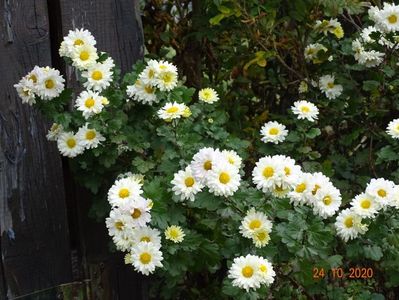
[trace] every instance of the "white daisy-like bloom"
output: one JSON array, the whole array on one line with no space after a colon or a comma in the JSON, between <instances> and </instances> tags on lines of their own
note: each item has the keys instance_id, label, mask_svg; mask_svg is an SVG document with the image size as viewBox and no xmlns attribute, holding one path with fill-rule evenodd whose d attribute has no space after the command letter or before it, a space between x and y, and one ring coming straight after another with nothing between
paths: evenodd
<instances>
[{"instance_id":1,"label":"white daisy-like bloom","mask_svg":"<svg viewBox=\"0 0 399 300\"><path fill-rule=\"evenodd\" d=\"M119 210L111 209L109 217L106 218L106 227L108 228L108 232L111 237L116 237L120 238L125 237L125 238L129 237L130 239L132 229L130 225L130 216L126 214L123 213Z\"/></svg>"},{"instance_id":2,"label":"white daisy-like bloom","mask_svg":"<svg viewBox=\"0 0 399 300\"><path fill-rule=\"evenodd\" d=\"M319 110L318 110L317 106L310 102L303 100L299 100L301 101L296 101L291 108L293 113L296 115L298 119L306 119L309 121L313 122L318 119Z\"/></svg>"},{"instance_id":3,"label":"white daisy-like bloom","mask_svg":"<svg viewBox=\"0 0 399 300\"><path fill-rule=\"evenodd\" d=\"M41 98L45 100L50 100L59 96L64 89L64 84L65 80L64 79L58 70L48 67L42 69L41 76L39 77L37 82L35 85L35 91L37 95Z\"/></svg>"},{"instance_id":4,"label":"white daisy-like bloom","mask_svg":"<svg viewBox=\"0 0 399 300\"><path fill-rule=\"evenodd\" d=\"M63 126L59 124L55 123L53 123L46 136L47 140L52 141L57 141L61 133L63 133Z\"/></svg>"},{"instance_id":5,"label":"white daisy-like bloom","mask_svg":"<svg viewBox=\"0 0 399 300\"><path fill-rule=\"evenodd\" d=\"M83 153L85 148L83 144L77 136L72 132L64 132L62 133L61 133L57 140L57 145L60 152L63 156L66 156L72 158L76 157L78 155Z\"/></svg>"},{"instance_id":6,"label":"white daisy-like bloom","mask_svg":"<svg viewBox=\"0 0 399 300\"><path fill-rule=\"evenodd\" d=\"M259 269L261 262L258 256L248 254L247 256L243 256L235 258L232 265L229 270L228 275L229 278L232 279L232 285L246 290L247 292L251 289L258 289L265 280L263 276L260 274Z\"/></svg>"},{"instance_id":7,"label":"white daisy-like bloom","mask_svg":"<svg viewBox=\"0 0 399 300\"><path fill-rule=\"evenodd\" d=\"M185 104L174 102L173 103L169 102L168 102L157 112L159 117L160 118L166 121L170 121L174 119L178 119L182 117L187 107Z\"/></svg>"},{"instance_id":8,"label":"white daisy-like bloom","mask_svg":"<svg viewBox=\"0 0 399 300\"><path fill-rule=\"evenodd\" d=\"M72 57L72 54L75 48L79 46L86 45L94 46L96 45L96 41L93 36L88 30L80 29L76 29L74 30L70 30L67 36L65 36L63 42L62 42L59 50L60 56L67 57Z\"/></svg>"},{"instance_id":9,"label":"white daisy-like bloom","mask_svg":"<svg viewBox=\"0 0 399 300\"><path fill-rule=\"evenodd\" d=\"M155 60L149 60L145 69L140 73L139 78L139 79L144 85L155 86L157 82L156 81L159 71L159 62Z\"/></svg>"},{"instance_id":10,"label":"white daisy-like bloom","mask_svg":"<svg viewBox=\"0 0 399 300\"><path fill-rule=\"evenodd\" d=\"M261 140L266 143L270 142L276 144L283 142L288 134L288 129L287 131L285 125L279 123L275 121L271 121L264 124L260 132L262 136Z\"/></svg>"},{"instance_id":11,"label":"white daisy-like bloom","mask_svg":"<svg viewBox=\"0 0 399 300\"><path fill-rule=\"evenodd\" d=\"M399 139L399 118L391 121L388 125L386 131L391 137L395 139Z\"/></svg>"},{"instance_id":12,"label":"white daisy-like bloom","mask_svg":"<svg viewBox=\"0 0 399 300\"><path fill-rule=\"evenodd\" d=\"M116 235L112 237L112 240L116 247L116 249L123 252L130 251L134 244L133 241L133 230L129 228L129 230L126 230L126 233L122 235Z\"/></svg>"},{"instance_id":13,"label":"white daisy-like bloom","mask_svg":"<svg viewBox=\"0 0 399 300\"><path fill-rule=\"evenodd\" d=\"M195 179L203 184L206 184L208 177L209 172L211 171L215 163L223 158L219 150L208 147L200 149L193 157L193 159L190 165L193 174Z\"/></svg>"},{"instance_id":14,"label":"white daisy-like bloom","mask_svg":"<svg viewBox=\"0 0 399 300\"><path fill-rule=\"evenodd\" d=\"M270 285L274 282L275 272L271 263L266 259L262 257L259 257L259 273L261 276L262 285L263 284Z\"/></svg>"},{"instance_id":15,"label":"white daisy-like bloom","mask_svg":"<svg viewBox=\"0 0 399 300\"><path fill-rule=\"evenodd\" d=\"M383 208L385 209L391 202L393 198L395 184L392 181L381 178L377 178L379 179L372 179L369 183L366 188L366 193L373 197L378 205Z\"/></svg>"},{"instance_id":16,"label":"white daisy-like bloom","mask_svg":"<svg viewBox=\"0 0 399 300\"><path fill-rule=\"evenodd\" d=\"M336 19L332 19L328 20L322 20L324 21L317 20L315 25L314 28L315 30L321 32L326 36L328 32L334 34L338 39L342 38L344 34L342 26L340 22Z\"/></svg>"},{"instance_id":17,"label":"white daisy-like bloom","mask_svg":"<svg viewBox=\"0 0 399 300\"><path fill-rule=\"evenodd\" d=\"M95 65L98 58L98 55L97 50L94 46L86 44L83 44L83 45L75 47L73 50L72 55L72 62L73 66L74 66L80 70L85 70Z\"/></svg>"},{"instance_id":18,"label":"white daisy-like bloom","mask_svg":"<svg viewBox=\"0 0 399 300\"><path fill-rule=\"evenodd\" d=\"M184 240L185 234L183 230L180 226L175 225L171 225L166 228L164 232L165 236L166 239L171 241L175 243L180 243Z\"/></svg>"},{"instance_id":19,"label":"white daisy-like bloom","mask_svg":"<svg viewBox=\"0 0 399 300\"><path fill-rule=\"evenodd\" d=\"M198 96L200 101L202 101L211 104L217 102L219 99L218 93L213 89L211 88L205 88L200 90Z\"/></svg>"},{"instance_id":20,"label":"white daisy-like bloom","mask_svg":"<svg viewBox=\"0 0 399 300\"><path fill-rule=\"evenodd\" d=\"M362 193L358 195L351 201L351 206L354 212L360 216L364 218L374 218L380 208L380 205L376 203L375 199L371 196L366 193Z\"/></svg>"},{"instance_id":21,"label":"white daisy-like bloom","mask_svg":"<svg viewBox=\"0 0 399 300\"><path fill-rule=\"evenodd\" d=\"M361 64L367 67L372 68L370 67L375 67L381 64L385 55L384 53L373 50L369 50L371 51L364 51L360 52L358 56L358 60L359 64Z\"/></svg>"},{"instance_id":22,"label":"white daisy-like bloom","mask_svg":"<svg viewBox=\"0 0 399 300\"><path fill-rule=\"evenodd\" d=\"M156 89L153 85L149 84L144 84L141 80L137 80L135 84L127 86L127 90L126 90L128 97L138 102L140 102L144 104L148 104L153 105L151 104L159 102L155 93Z\"/></svg>"},{"instance_id":23,"label":"white daisy-like bloom","mask_svg":"<svg viewBox=\"0 0 399 300\"><path fill-rule=\"evenodd\" d=\"M379 32L374 26L369 26L367 27L362 29L361 36L363 42L366 43L373 43L376 41L370 36L372 33Z\"/></svg>"},{"instance_id":24,"label":"white daisy-like bloom","mask_svg":"<svg viewBox=\"0 0 399 300\"><path fill-rule=\"evenodd\" d=\"M86 82L82 83L84 87L90 90L100 92L110 86L112 79L113 72L109 65L102 63L95 63L82 73L82 77L86 79Z\"/></svg>"},{"instance_id":25,"label":"white daisy-like bloom","mask_svg":"<svg viewBox=\"0 0 399 300\"><path fill-rule=\"evenodd\" d=\"M108 192L108 200L112 207L124 205L131 202L135 199L139 198L142 193L141 185L135 180L130 177L125 177L115 181L115 182Z\"/></svg>"},{"instance_id":26,"label":"white daisy-like bloom","mask_svg":"<svg viewBox=\"0 0 399 300\"><path fill-rule=\"evenodd\" d=\"M290 202L296 205L310 204L308 194L311 193L313 186L312 183L313 175L309 173L303 173L298 177L298 181L291 192L288 195L289 199L290 197Z\"/></svg>"},{"instance_id":27,"label":"white daisy-like bloom","mask_svg":"<svg viewBox=\"0 0 399 300\"><path fill-rule=\"evenodd\" d=\"M385 2L383 8L379 9L376 7L370 8L369 13L370 18L374 21L377 29L387 33L390 32L394 32L399 31L399 6Z\"/></svg>"},{"instance_id":28,"label":"white daisy-like bloom","mask_svg":"<svg viewBox=\"0 0 399 300\"><path fill-rule=\"evenodd\" d=\"M313 43L315 44L310 44L305 48L304 53L304 55L307 62L312 61L314 64L321 63L321 62L318 57L318 55L320 51L327 52L328 50L326 47L321 44L317 43Z\"/></svg>"},{"instance_id":29,"label":"white daisy-like bloom","mask_svg":"<svg viewBox=\"0 0 399 300\"><path fill-rule=\"evenodd\" d=\"M89 128L89 124L87 122L85 125L78 129L77 135L82 143L86 149L90 149L97 148L100 143L101 145L101 142L105 141L105 137L101 136L103 135L95 129L93 128Z\"/></svg>"},{"instance_id":30,"label":"white daisy-like bloom","mask_svg":"<svg viewBox=\"0 0 399 300\"><path fill-rule=\"evenodd\" d=\"M335 225L338 235L346 242L353 239L357 238L359 234L364 234L368 229L366 224L362 224L362 218L358 215L351 209L345 209L340 212L336 219Z\"/></svg>"},{"instance_id":31,"label":"white daisy-like bloom","mask_svg":"<svg viewBox=\"0 0 399 300\"><path fill-rule=\"evenodd\" d=\"M270 233L272 229L272 222L268 220L267 216L263 213L255 210L255 208L251 208L251 209L247 211L246 215L242 221L240 226L239 228L240 232L244 237L252 239L258 230L263 229Z\"/></svg>"},{"instance_id":32,"label":"white daisy-like bloom","mask_svg":"<svg viewBox=\"0 0 399 300\"><path fill-rule=\"evenodd\" d=\"M365 50L363 45L359 39L356 39L352 41L352 49L354 53L354 57L358 62L361 56L361 55Z\"/></svg>"},{"instance_id":33,"label":"white daisy-like bloom","mask_svg":"<svg viewBox=\"0 0 399 300\"><path fill-rule=\"evenodd\" d=\"M203 189L203 185L195 179L192 173L190 166L186 166L185 170L181 170L174 174L174 178L171 182L173 186L172 190L176 195L180 197L182 201L187 200L195 201L195 195Z\"/></svg>"},{"instance_id":34,"label":"white daisy-like bloom","mask_svg":"<svg viewBox=\"0 0 399 300\"><path fill-rule=\"evenodd\" d=\"M132 234L133 244L137 244L141 242L151 242L155 247L160 248L161 248L161 240L160 231L157 229L149 227L137 227L139 228L135 228L132 230Z\"/></svg>"},{"instance_id":35,"label":"white daisy-like bloom","mask_svg":"<svg viewBox=\"0 0 399 300\"><path fill-rule=\"evenodd\" d=\"M298 92L301 94L307 93L308 91L308 85L306 81L301 81L298 88Z\"/></svg>"},{"instance_id":36,"label":"white daisy-like bloom","mask_svg":"<svg viewBox=\"0 0 399 300\"><path fill-rule=\"evenodd\" d=\"M78 97L77 96L75 107L77 107L77 110L82 111L82 113L85 119L87 119L96 114L100 113L102 110L104 106L102 103L102 98L97 92L89 91L82 91Z\"/></svg>"},{"instance_id":37,"label":"white daisy-like bloom","mask_svg":"<svg viewBox=\"0 0 399 300\"><path fill-rule=\"evenodd\" d=\"M279 181L277 182L277 186L279 186L285 189L288 188L293 188L297 183L302 173L301 171L301 167L297 165L296 166L295 160L287 156L283 155L274 155L273 158L274 159L278 162L280 167L279 170L278 174L280 177Z\"/></svg>"},{"instance_id":38,"label":"white daisy-like bloom","mask_svg":"<svg viewBox=\"0 0 399 300\"><path fill-rule=\"evenodd\" d=\"M131 172L125 172L127 173L119 174L117 177L118 180L124 178L129 178L131 180L135 181L140 187L141 188L143 186L144 182L144 175L140 174L134 174Z\"/></svg>"},{"instance_id":39,"label":"white daisy-like bloom","mask_svg":"<svg viewBox=\"0 0 399 300\"><path fill-rule=\"evenodd\" d=\"M228 162L233 165L237 168L240 168L242 163L242 158L233 150L223 150L221 153Z\"/></svg>"},{"instance_id":40,"label":"white daisy-like bloom","mask_svg":"<svg viewBox=\"0 0 399 300\"><path fill-rule=\"evenodd\" d=\"M169 91L176 87L177 86L178 74L177 68L173 64L163 61L158 62L158 67L157 74L155 82L160 91Z\"/></svg>"},{"instance_id":41,"label":"white daisy-like bloom","mask_svg":"<svg viewBox=\"0 0 399 300\"><path fill-rule=\"evenodd\" d=\"M239 173L239 169L225 160L221 160L214 163L212 168L208 174L208 178L206 182L210 192L217 196L231 196L239 189L240 183L241 178Z\"/></svg>"},{"instance_id":42,"label":"white daisy-like bloom","mask_svg":"<svg viewBox=\"0 0 399 300\"><path fill-rule=\"evenodd\" d=\"M281 176L280 175L281 171L281 167L277 161L273 157L269 156L265 156L258 161L255 166L252 173L253 181L256 185L257 189L261 190L266 193L271 191L275 186L280 184L281 180Z\"/></svg>"},{"instance_id":43,"label":"white daisy-like bloom","mask_svg":"<svg viewBox=\"0 0 399 300\"><path fill-rule=\"evenodd\" d=\"M131 259L133 263L135 270L145 275L148 275L154 272L157 267L163 267L162 262L163 258L162 253L155 245L150 242L141 242L134 246L133 247L131 253Z\"/></svg>"},{"instance_id":44,"label":"white daisy-like bloom","mask_svg":"<svg viewBox=\"0 0 399 300\"><path fill-rule=\"evenodd\" d=\"M22 101L22 103L27 104L31 106L36 103L35 94L35 86L32 80L28 79L27 75L26 77L25 75L17 84L13 85Z\"/></svg>"},{"instance_id":45,"label":"white daisy-like bloom","mask_svg":"<svg viewBox=\"0 0 399 300\"><path fill-rule=\"evenodd\" d=\"M252 237L252 240L256 248L261 248L265 246L269 243L270 239L270 233L267 229L263 228L258 228L260 229L255 230Z\"/></svg>"},{"instance_id":46,"label":"white daisy-like bloom","mask_svg":"<svg viewBox=\"0 0 399 300\"><path fill-rule=\"evenodd\" d=\"M331 184L321 188L318 192L315 197L316 198L313 202L313 209L314 213L318 215L324 219L333 216L339 209L341 205L342 201L341 195L340 191Z\"/></svg>"},{"instance_id":47,"label":"white daisy-like bloom","mask_svg":"<svg viewBox=\"0 0 399 300\"><path fill-rule=\"evenodd\" d=\"M343 89L342 85L338 84L335 83L335 79L334 75L325 75L320 77L319 82L319 87L321 91L325 93L326 97L331 100L336 98L340 96L342 94L343 90Z\"/></svg>"},{"instance_id":48,"label":"white daisy-like bloom","mask_svg":"<svg viewBox=\"0 0 399 300\"><path fill-rule=\"evenodd\" d=\"M309 204L313 205L315 201L317 201L319 197L318 198L318 193L319 193L323 190L325 190L333 186L329 178L323 174L319 172L314 172L316 173L312 173L308 183L308 187L306 191L306 196L308 200L308 204Z\"/></svg>"},{"instance_id":49,"label":"white daisy-like bloom","mask_svg":"<svg viewBox=\"0 0 399 300\"><path fill-rule=\"evenodd\" d=\"M150 208L146 199L140 196L133 198L133 200L124 202L120 206L114 209L120 210L124 214L129 215L130 217L129 225L133 228L141 227L145 227L151 220Z\"/></svg>"}]
</instances>

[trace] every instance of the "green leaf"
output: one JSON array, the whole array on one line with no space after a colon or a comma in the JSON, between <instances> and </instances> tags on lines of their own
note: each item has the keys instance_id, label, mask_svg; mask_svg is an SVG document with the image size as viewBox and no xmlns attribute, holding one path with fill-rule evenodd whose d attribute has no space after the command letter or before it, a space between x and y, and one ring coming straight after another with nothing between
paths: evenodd
<instances>
[{"instance_id":1,"label":"green leaf","mask_svg":"<svg viewBox=\"0 0 399 300\"><path fill-rule=\"evenodd\" d=\"M308 139L313 139L321 134L321 132L319 128L312 128L306 133L306 137L310 138Z\"/></svg>"},{"instance_id":2,"label":"green leaf","mask_svg":"<svg viewBox=\"0 0 399 300\"><path fill-rule=\"evenodd\" d=\"M364 251L365 257L373 260L378 261L383 257L383 255L382 251L380 247L376 245L372 246L368 246L364 247Z\"/></svg>"}]
</instances>

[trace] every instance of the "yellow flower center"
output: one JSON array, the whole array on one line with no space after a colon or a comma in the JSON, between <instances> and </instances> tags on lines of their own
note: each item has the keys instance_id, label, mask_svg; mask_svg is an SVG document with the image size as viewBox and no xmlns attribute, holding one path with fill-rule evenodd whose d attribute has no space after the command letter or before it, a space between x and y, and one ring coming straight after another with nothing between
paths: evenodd
<instances>
[{"instance_id":1,"label":"yellow flower center","mask_svg":"<svg viewBox=\"0 0 399 300\"><path fill-rule=\"evenodd\" d=\"M115 228L120 231L123 229L124 225L124 223L120 221L117 221L115 224Z\"/></svg>"},{"instance_id":2,"label":"yellow flower center","mask_svg":"<svg viewBox=\"0 0 399 300\"><path fill-rule=\"evenodd\" d=\"M75 147L76 145L76 140L73 138L69 138L66 142L67 146L71 149Z\"/></svg>"},{"instance_id":3,"label":"yellow flower center","mask_svg":"<svg viewBox=\"0 0 399 300\"><path fill-rule=\"evenodd\" d=\"M344 225L348 228L354 227L353 226L353 218L351 217L347 217L344 222Z\"/></svg>"},{"instance_id":4,"label":"yellow flower center","mask_svg":"<svg viewBox=\"0 0 399 300\"><path fill-rule=\"evenodd\" d=\"M91 78L92 78L92 79L97 81L102 79L103 77L103 75L101 71L97 70L93 71Z\"/></svg>"},{"instance_id":5,"label":"yellow flower center","mask_svg":"<svg viewBox=\"0 0 399 300\"><path fill-rule=\"evenodd\" d=\"M85 105L88 109L89 108L93 107L95 104L95 100L92 98L88 98L87 100L86 98Z\"/></svg>"},{"instance_id":6,"label":"yellow flower center","mask_svg":"<svg viewBox=\"0 0 399 300\"><path fill-rule=\"evenodd\" d=\"M229 157L228 160L229 163L233 165L234 165L235 161L232 157Z\"/></svg>"},{"instance_id":7,"label":"yellow flower center","mask_svg":"<svg viewBox=\"0 0 399 300\"><path fill-rule=\"evenodd\" d=\"M84 43L84 41L80 39L76 39L74 42L74 46L77 46L85 44Z\"/></svg>"},{"instance_id":8,"label":"yellow flower center","mask_svg":"<svg viewBox=\"0 0 399 300\"><path fill-rule=\"evenodd\" d=\"M145 252L140 255L140 260L142 264L146 264L150 263L152 258L151 254L147 253L149 252Z\"/></svg>"},{"instance_id":9,"label":"yellow flower center","mask_svg":"<svg viewBox=\"0 0 399 300\"><path fill-rule=\"evenodd\" d=\"M252 220L249 224L249 228L253 230L259 228L260 228L260 227L262 224L260 220L256 219Z\"/></svg>"},{"instance_id":10,"label":"yellow flower center","mask_svg":"<svg viewBox=\"0 0 399 300\"><path fill-rule=\"evenodd\" d=\"M284 192L284 190L282 186L276 186L275 188L275 192Z\"/></svg>"},{"instance_id":11,"label":"yellow flower center","mask_svg":"<svg viewBox=\"0 0 399 300\"><path fill-rule=\"evenodd\" d=\"M397 23L398 19L397 16L392 14L393 15L390 15L387 19L389 23L393 24Z\"/></svg>"},{"instance_id":12,"label":"yellow flower center","mask_svg":"<svg viewBox=\"0 0 399 300\"><path fill-rule=\"evenodd\" d=\"M204 163L203 167L206 171L207 169L207 171L212 169L212 162L209 160L208 160Z\"/></svg>"},{"instance_id":13,"label":"yellow flower center","mask_svg":"<svg viewBox=\"0 0 399 300\"><path fill-rule=\"evenodd\" d=\"M308 113L310 111L309 107L305 106L303 106L299 109L304 113Z\"/></svg>"},{"instance_id":14,"label":"yellow flower center","mask_svg":"<svg viewBox=\"0 0 399 300\"><path fill-rule=\"evenodd\" d=\"M155 73L153 69L150 69L148 73L148 76L150 79L154 77L155 75Z\"/></svg>"},{"instance_id":15,"label":"yellow flower center","mask_svg":"<svg viewBox=\"0 0 399 300\"><path fill-rule=\"evenodd\" d=\"M262 264L261 266L260 264L259 270L264 273L267 272L267 267L266 266Z\"/></svg>"},{"instance_id":16,"label":"yellow flower center","mask_svg":"<svg viewBox=\"0 0 399 300\"><path fill-rule=\"evenodd\" d=\"M83 51L79 54L81 55L79 56L82 61L84 61L88 60L90 56L89 52L85 51Z\"/></svg>"},{"instance_id":17,"label":"yellow flower center","mask_svg":"<svg viewBox=\"0 0 399 300\"><path fill-rule=\"evenodd\" d=\"M29 76L29 79L33 81L33 83L37 83L37 79L36 75L32 74Z\"/></svg>"},{"instance_id":18,"label":"yellow flower center","mask_svg":"<svg viewBox=\"0 0 399 300\"><path fill-rule=\"evenodd\" d=\"M395 131L398 132L399 132L399 124L395 127Z\"/></svg>"},{"instance_id":19,"label":"yellow flower center","mask_svg":"<svg viewBox=\"0 0 399 300\"><path fill-rule=\"evenodd\" d=\"M289 167L285 167L284 169L286 177L287 175L288 177L291 173L291 169Z\"/></svg>"},{"instance_id":20,"label":"yellow flower center","mask_svg":"<svg viewBox=\"0 0 399 300\"><path fill-rule=\"evenodd\" d=\"M151 241L150 237L146 236L144 236L139 240L142 242L151 242Z\"/></svg>"},{"instance_id":21,"label":"yellow flower center","mask_svg":"<svg viewBox=\"0 0 399 300\"><path fill-rule=\"evenodd\" d=\"M128 189L125 188L121 188L123 189L120 189L119 193L119 197L121 198L125 198L129 197L130 193Z\"/></svg>"},{"instance_id":22,"label":"yellow flower center","mask_svg":"<svg viewBox=\"0 0 399 300\"><path fill-rule=\"evenodd\" d=\"M371 205L371 201L368 199L363 199L361 202L360 206L364 209L369 209Z\"/></svg>"},{"instance_id":23,"label":"yellow flower center","mask_svg":"<svg viewBox=\"0 0 399 300\"><path fill-rule=\"evenodd\" d=\"M316 184L314 187L313 191L312 189L312 193L314 196L321 187L320 186Z\"/></svg>"},{"instance_id":24,"label":"yellow flower center","mask_svg":"<svg viewBox=\"0 0 399 300\"><path fill-rule=\"evenodd\" d=\"M231 178L229 174L225 172L222 172L219 177L219 181L224 184L226 184L230 182Z\"/></svg>"},{"instance_id":25,"label":"yellow flower center","mask_svg":"<svg viewBox=\"0 0 399 300\"><path fill-rule=\"evenodd\" d=\"M174 239L177 239L179 237L179 233L178 230L174 229L171 229L169 232L170 237Z\"/></svg>"},{"instance_id":26,"label":"yellow flower center","mask_svg":"<svg viewBox=\"0 0 399 300\"><path fill-rule=\"evenodd\" d=\"M383 198L386 197L387 194L385 190L383 189L379 189L377 192L378 195Z\"/></svg>"},{"instance_id":27,"label":"yellow flower center","mask_svg":"<svg viewBox=\"0 0 399 300\"><path fill-rule=\"evenodd\" d=\"M306 189L306 184L304 183L302 183L298 185L297 186L295 190L297 193L301 193L305 191Z\"/></svg>"},{"instance_id":28,"label":"yellow flower center","mask_svg":"<svg viewBox=\"0 0 399 300\"><path fill-rule=\"evenodd\" d=\"M93 130L89 130L87 131L85 136L87 140L93 140L96 136L96 132Z\"/></svg>"},{"instance_id":29,"label":"yellow flower center","mask_svg":"<svg viewBox=\"0 0 399 300\"><path fill-rule=\"evenodd\" d=\"M49 79L45 81L45 87L48 89L53 89L55 86L55 84L53 80L51 79Z\"/></svg>"},{"instance_id":30,"label":"yellow flower center","mask_svg":"<svg viewBox=\"0 0 399 300\"><path fill-rule=\"evenodd\" d=\"M167 72L168 73L164 73L161 77L162 81L167 84L167 83L171 83L173 81L173 77L172 74Z\"/></svg>"},{"instance_id":31,"label":"yellow flower center","mask_svg":"<svg viewBox=\"0 0 399 300\"><path fill-rule=\"evenodd\" d=\"M154 90L152 86L148 85L147 84L144 88L145 92L149 94L153 94L154 92Z\"/></svg>"},{"instance_id":32,"label":"yellow flower center","mask_svg":"<svg viewBox=\"0 0 399 300\"><path fill-rule=\"evenodd\" d=\"M263 241L267 239L268 237L268 233L265 231L260 231L262 232L258 232L256 235L256 236L259 241Z\"/></svg>"},{"instance_id":33,"label":"yellow flower center","mask_svg":"<svg viewBox=\"0 0 399 300\"><path fill-rule=\"evenodd\" d=\"M263 175L265 178L269 178L273 176L274 174L274 169L271 167L265 167L263 171Z\"/></svg>"},{"instance_id":34,"label":"yellow flower center","mask_svg":"<svg viewBox=\"0 0 399 300\"><path fill-rule=\"evenodd\" d=\"M167 113L175 113L180 109L178 107L174 106L171 107L166 110Z\"/></svg>"},{"instance_id":35,"label":"yellow flower center","mask_svg":"<svg viewBox=\"0 0 399 300\"><path fill-rule=\"evenodd\" d=\"M185 183L186 187L191 187L193 186L195 182L193 177L188 177L185 179Z\"/></svg>"},{"instance_id":36,"label":"yellow flower center","mask_svg":"<svg viewBox=\"0 0 399 300\"><path fill-rule=\"evenodd\" d=\"M244 266L246 267L242 268L242 275L247 278L248 278L252 277L254 272L253 268L249 266Z\"/></svg>"},{"instance_id":37,"label":"yellow flower center","mask_svg":"<svg viewBox=\"0 0 399 300\"><path fill-rule=\"evenodd\" d=\"M323 203L328 206L329 205L332 203L332 199L331 196L325 196L323 199Z\"/></svg>"},{"instance_id":38,"label":"yellow flower center","mask_svg":"<svg viewBox=\"0 0 399 300\"><path fill-rule=\"evenodd\" d=\"M202 95L203 97L204 98L208 100L209 100L210 96L211 98L211 93L208 91L204 91Z\"/></svg>"},{"instance_id":39,"label":"yellow flower center","mask_svg":"<svg viewBox=\"0 0 399 300\"><path fill-rule=\"evenodd\" d=\"M274 127L275 128L271 128L269 131L269 134L272 135L277 135L279 133L279 129Z\"/></svg>"},{"instance_id":40,"label":"yellow flower center","mask_svg":"<svg viewBox=\"0 0 399 300\"><path fill-rule=\"evenodd\" d=\"M334 88L335 85L334 82L328 82L327 85L328 88L330 89Z\"/></svg>"},{"instance_id":41,"label":"yellow flower center","mask_svg":"<svg viewBox=\"0 0 399 300\"><path fill-rule=\"evenodd\" d=\"M136 219L140 217L141 215L141 211L138 209L136 207L131 215L133 219Z\"/></svg>"}]
</instances>

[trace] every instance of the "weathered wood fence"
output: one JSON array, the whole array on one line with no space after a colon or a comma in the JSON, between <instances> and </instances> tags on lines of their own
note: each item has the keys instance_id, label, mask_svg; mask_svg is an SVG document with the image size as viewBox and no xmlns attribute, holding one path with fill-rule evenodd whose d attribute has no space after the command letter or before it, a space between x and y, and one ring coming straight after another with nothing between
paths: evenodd
<instances>
[{"instance_id":1,"label":"weathered wood fence","mask_svg":"<svg viewBox=\"0 0 399 300\"><path fill-rule=\"evenodd\" d=\"M12 86L35 65L56 67L64 73L69 83L74 82L74 73L63 64L58 55L58 49L61 39L70 29L85 27L95 35L100 50L109 52L124 72L143 54L143 38L137 0L0 0L1 35L0 54L0 226L1 232L0 299L143 299L145 295L141 280L130 267L125 267L121 257L107 253L107 238L104 224L99 224L87 218L90 200L82 191L78 191L68 171L67 162L62 161L54 144L47 142L45 135L49 126L36 110L22 104Z\"/></svg>"}]
</instances>

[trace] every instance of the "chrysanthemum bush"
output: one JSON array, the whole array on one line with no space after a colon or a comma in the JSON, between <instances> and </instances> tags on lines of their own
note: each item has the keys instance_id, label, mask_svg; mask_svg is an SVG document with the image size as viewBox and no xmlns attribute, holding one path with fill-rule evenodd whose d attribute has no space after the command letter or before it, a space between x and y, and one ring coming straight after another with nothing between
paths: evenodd
<instances>
[{"instance_id":1,"label":"chrysanthemum bush","mask_svg":"<svg viewBox=\"0 0 399 300\"><path fill-rule=\"evenodd\" d=\"M380 299L385 290L399 285L398 262L399 192L396 157L399 122L396 118L386 125L384 117L387 110L396 109L398 83L396 79L399 20L399 6L385 4L381 9L371 7L367 23L347 37L338 19L320 19L309 30L310 41L302 51L310 69L297 84L298 92L289 109L274 119L272 114L259 130L255 138L234 134L226 129L232 127L224 105L223 89L219 85L198 90L186 86L175 65L164 60L149 58L136 64L132 72L121 77L111 57L97 49L94 37L86 29L71 31L61 44L60 55L76 69L83 90L76 94L65 87L65 81L58 71L48 67L36 67L15 86L24 103L36 106L54 122L47 136L49 140L55 141L61 154L70 158L78 182L93 192L92 215L106 223L114 250L125 252L125 263L144 275L153 274L152 295L156 298L207 299L218 298L251 299L264 298L270 295L278 299L290 299L313 295L333 299L343 299L347 296ZM328 141L340 129L352 130L350 123L363 118L369 120L370 131L378 137L378 148L366 147L367 136L355 127L338 146ZM324 159L316 147L320 143L320 148L349 146L344 150L359 168L360 179L353 185L353 173L342 156L331 157L340 176L336 177L330 160ZM372 268L373 276L348 282L332 277L331 270L337 268L349 269L356 266ZM376 164L386 170L383 177L377 176L375 164L364 174L362 162L374 154L378 150ZM319 123L338 118L341 128L326 126L320 129ZM326 270L324 278L314 278L314 268ZM359 140L355 148L349 147L354 140Z\"/></svg>"}]
</instances>

